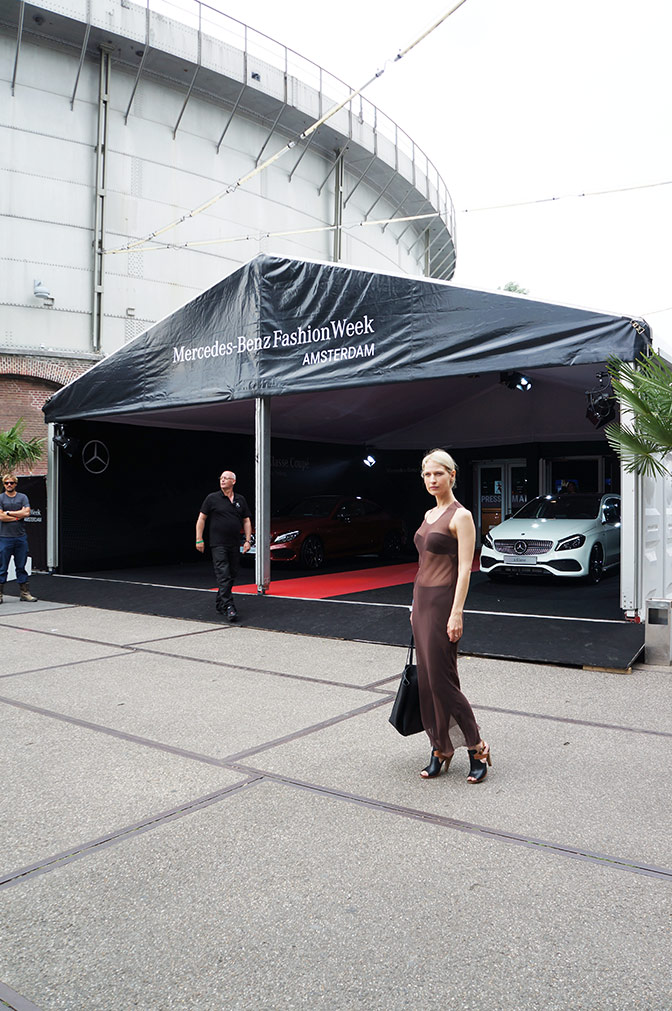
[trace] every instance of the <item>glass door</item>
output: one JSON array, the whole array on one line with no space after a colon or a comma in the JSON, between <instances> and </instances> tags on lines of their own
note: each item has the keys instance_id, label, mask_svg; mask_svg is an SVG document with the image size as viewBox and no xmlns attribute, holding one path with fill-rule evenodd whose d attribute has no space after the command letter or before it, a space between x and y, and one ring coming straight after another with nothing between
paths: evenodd
<instances>
[{"instance_id":1,"label":"glass door","mask_svg":"<svg viewBox=\"0 0 672 1011\"><path fill-rule=\"evenodd\" d=\"M528 499L528 489L527 468L525 460L504 460L475 462L476 492L474 500L477 505L478 516L476 518L478 544L481 544L486 533L524 505Z\"/></svg>"},{"instance_id":2,"label":"glass door","mask_svg":"<svg viewBox=\"0 0 672 1011\"><path fill-rule=\"evenodd\" d=\"M479 515L477 527L480 534L480 543L492 527L498 525L502 520L503 465L492 465L478 464L478 483L479 493L478 497Z\"/></svg>"},{"instance_id":3,"label":"glass door","mask_svg":"<svg viewBox=\"0 0 672 1011\"><path fill-rule=\"evenodd\" d=\"M556 494L564 492L588 492L593 493L616 492L620 489L612 486L619 483L620 471L616 468L606 466L607 460L604 456L567 457L549 458L542 461L541 478L542 494Z\"/></svg>"},{"instance_id":4,"label":"glass door","mask_svg":"<svg viewBox=\"0 0 672 1011\"><path fill-rule=\"evenodd\" d=\"M505 517L516 512L526 504L528 500L528 491L527 468L526 463L520 463L512 462L507 464L508 472L508 484L510 496L508 503L508 507L505 511Z\"/></svg>"}]
</instances>

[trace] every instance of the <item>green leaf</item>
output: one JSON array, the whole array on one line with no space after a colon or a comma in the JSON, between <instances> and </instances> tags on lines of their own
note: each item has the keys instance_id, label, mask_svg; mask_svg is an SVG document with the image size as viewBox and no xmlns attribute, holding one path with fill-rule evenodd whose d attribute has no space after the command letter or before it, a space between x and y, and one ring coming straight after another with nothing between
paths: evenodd
<instances>
[{"instance_id":1,"label":"green leaf","mask_svg":"<svg viewBox=\"0 0 672 1011\"><path fill-rule=\"evenodd\" d=\"M15 424L5 431L0 431L0 472L5 473L19 469L23 465L31 465L37 462L42 456L45 439L36 437L26 440L22 437L25 430L25 422L23 418L19 418Z\"/></svg>"},{"instance_id":2,"label":"green leaf","mask_svg":"<svg viewBox=\"0 0 672 1011\"><path fill-rule=\"evenodd\" d=\"M640 355L635 363L624 362L615 358L609 359L607 366L615 396L622 410L631 412L626 417L629 424L613 423L605 428L605 434L610 445L621 459L626 470L650 476L662 475L670 473L663 460L672 450L672 368L658 355L654 351Z\"/></svg>"}]
</instances>

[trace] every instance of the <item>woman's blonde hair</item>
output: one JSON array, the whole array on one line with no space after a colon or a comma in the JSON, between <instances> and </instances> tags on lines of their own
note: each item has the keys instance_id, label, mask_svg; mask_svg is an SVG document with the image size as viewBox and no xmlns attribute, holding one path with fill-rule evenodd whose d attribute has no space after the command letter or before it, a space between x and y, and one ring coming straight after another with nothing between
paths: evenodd
<instances>
[{"instance_id":1,"label":"woman's blonde hair","mask_svg":"<svg viewBox=\"0 0 672 1011\"><path fill-rule=\"evenodd\" d=\"M434 449L427 453L422 460L421 472L424 476L425 465L429 460L445 468L448 472L457 471L457 466L451 455L443 449Z\"/></svg>"}]
</instances>

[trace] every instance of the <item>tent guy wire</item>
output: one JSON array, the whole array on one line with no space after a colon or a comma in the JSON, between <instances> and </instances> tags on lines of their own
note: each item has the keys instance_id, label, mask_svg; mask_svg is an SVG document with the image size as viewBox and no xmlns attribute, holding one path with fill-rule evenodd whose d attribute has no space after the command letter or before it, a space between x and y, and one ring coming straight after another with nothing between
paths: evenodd
<instances>
[{"instance_id":1,"label":"tent guy wire","mask_svg":"<svg viewBox=\"0 0 672 1011\"><path fill-rule=\"evenodd\" d=\"M553 196L480 207L459 209L458 213L464 214L536 205L564 200L623 193L672 185L672 180L663 180L657 182L640 184L622 187Z\"/></svg>"},{"instance_id":2,"label":"tent guy wire","mask_svg":"<svg viewBox=\"0 0 672 1011\"><path fill-rule=\"evenodd\" d=\"M236 191L275 162L299 143L307 139L321 126L374 82L383 75L388 66L399 61L433 32L467 1L459 0L451 8L409 45L399 51L393 61L389 60L361 86L352 92L342 101L333 106L320 118L300 134L296 136L262 163L233 183L229 184L208 200L180 217L143 237L128 243L124 246L109 250L104 250L105 253L118 253L136 250L158 236L202 213L228 195Z\"/></svg>"},{"instance_id":3,"label":"tent guy wire","mask_svg":"<svg viewBox=\"0 0 672 1011\"><path fill-rule=\"evenodd\" d=\"M188 249L208 245L238 242L290 236L331 231L341 228L345 230L354 228L422 220L435 218L439 216L438 212L424 214L367 221L365 220L351 223L336 225L317 226L308 228L287 230L275 232L267 232L249 233L241 235L190 241L183 243L158 242L143 246L136 247L134 251L138 252L151 251L164 251L170 249ZM110 254L125 252L125 249L109 250Z\"/></svg>"}]
</instances>

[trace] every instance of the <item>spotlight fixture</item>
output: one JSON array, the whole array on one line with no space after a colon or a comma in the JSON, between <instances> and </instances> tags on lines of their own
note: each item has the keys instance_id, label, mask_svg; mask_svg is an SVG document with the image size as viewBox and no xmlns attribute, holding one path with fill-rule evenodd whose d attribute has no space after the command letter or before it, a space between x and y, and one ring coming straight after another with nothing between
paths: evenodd
<instances>
[{"instance_id":1,"label":"spotlight fixture","mask_svg":"<svg viewBox=\"0 0 672 1011\"><path fill-rule=\"evenodd\" d=\"M52 297L50 292L47 286L43 284L41 280L34 280L34 296L38 298L46 300Z\"/></svg>"},{"instance_id":2,"label":"spotlight fixture","mask_svg":"<svg viewBox=\"0 0 672 1011\"><path fill-rule=\"evenodd\" d=\"M615 419L616 415L616 410L613 391L610 384L604 385L604 380L608 377L608 373L602 372L596 375L599 385L597 389L586 391L587 404L586 417L595 428L601 428Z\"/></svg>"},{"instance_id":3,"label":"spotlight fixture","mask_svg":"<svg viewBox=\"0 0 672 1011\"><path fill-rule=\"evenodd\" d=\"M504 384L510 389L517 389L524 392L529 392L532 387L532 382L527 376L515 371L500 372L500 383Z\"/></svg>"},{"instance_id":4,"label":"spotlight fixture","mask_svg":"<svg viewBox=\"0 0 672 1011\"><path fill-rule=\"evenodd\" d=\"M79 447L79 440L74 439L67 436L63 426L59 426L58 430L53 437L53 444L59 447L64 454L69 458L73 458Z\"/></svg>"},{"instance_id":5,"label":"spotlight fixture","mask_svg":"<svg viewBox=\"0 0 672 1011\"><path fill-rule=\"evenodd\" d=\"M364 465L370 468L376 464L376 460L374 456L369 453L363 460Z\"/></svg>"}]
</instances>

